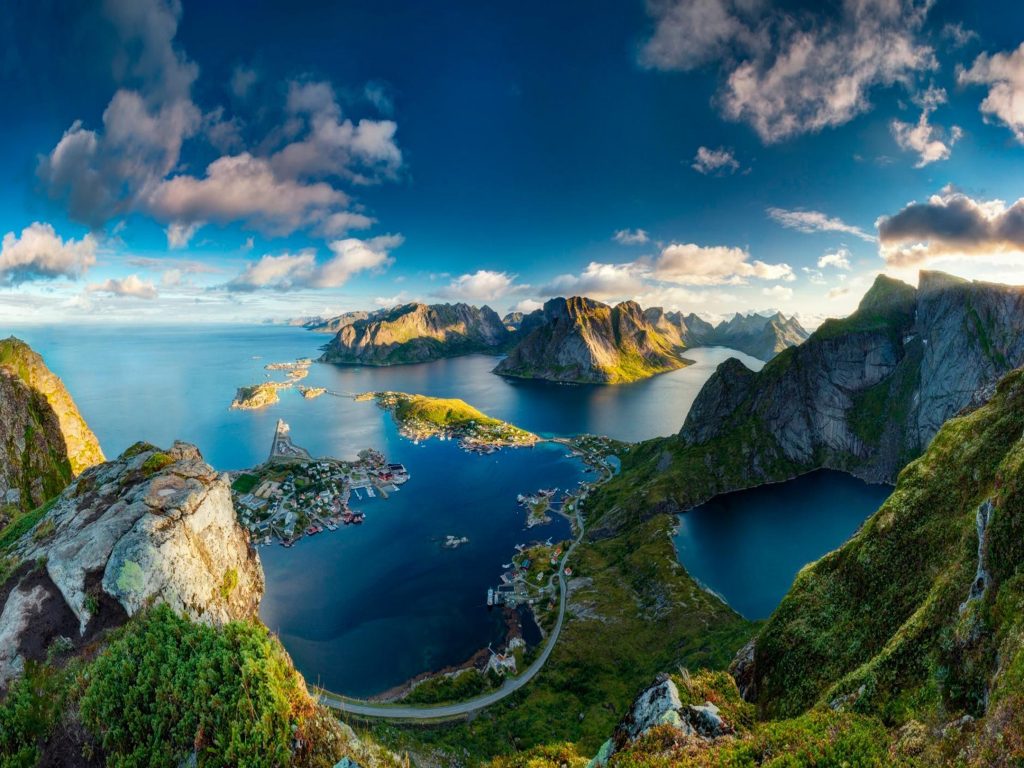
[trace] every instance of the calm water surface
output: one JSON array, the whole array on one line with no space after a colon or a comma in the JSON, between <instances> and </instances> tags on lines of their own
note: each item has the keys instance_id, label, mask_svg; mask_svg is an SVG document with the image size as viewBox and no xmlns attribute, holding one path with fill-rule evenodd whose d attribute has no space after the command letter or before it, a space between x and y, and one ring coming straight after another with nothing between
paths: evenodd
<instances>
[{"instance_id":1,"label":"calm water surface","mask_svg":"<svg viewBox=\"0 0 1024 768\"><path fill-rule=\"evenodd\" d=\"M353 503L367 515L367 523L303 540L294 549L260 548L268 585L260 614L281 638L306 677L336 691L362 696L382 691L424 671L459 663L502 635L501 614L485 610L486 588L495 584L516 543L569 536L569 525L560 519L527 532L515 495L547 486L570 487L586 476L580 463L552 444L485 457L465 454L452 444L432 441L417 446L399 436L389 417L373 404L326 396L307 402L296 391L282 391L280 403L261 412L228 410L235 388L267 379L264 364L315 355L329 337L294 328L254 326L116 328L99 326L20 327L14 331L31 344L63 379L109 457L141 439L165 446L178 437L198 445L211 465L226 470L246 468L265 460L277 418L290 422L294 440L315 455L350 457L371 446L409 467L412 479L389 499ZM762 361L722 348L688 350L693 366L632 385L616 387L569 386L505 380L490 373L498 358L484 355L385 369L314 366L304 383L346 393L387 389L461 398L490 414L547 436L593 432L632 441L675 433L703 383L723 359L734 355L755 369ZM447 534L469 537L471 543L453 551L439 546Z\"/></svg>"},{"instance_id":2,"label":"calm water surface","mask_svg":"<svg viewBox=\"0 0 1024 768\"><path fill-rule=\"evenodd\" d=\"M789 481L722 495L679 517L679 528L674 538L680 560L694 578L721 596L737 611L749 619L766 618L779 604L800 568L843 544L892 492L891 486L867 484L844 473L820 470Z\"/></svg>"}]
</instances>

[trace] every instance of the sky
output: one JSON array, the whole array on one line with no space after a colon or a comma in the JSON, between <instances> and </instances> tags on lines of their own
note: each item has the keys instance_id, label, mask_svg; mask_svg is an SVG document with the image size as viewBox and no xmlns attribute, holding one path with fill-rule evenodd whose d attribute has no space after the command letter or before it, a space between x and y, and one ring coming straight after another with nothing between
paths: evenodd
<instances>
[{"instance_id":1,"label":"sky","mask_svg":"<svg viewBox=\"0 0 1024 768\"><path fill-rule=\"evenodd\" d=\"M1024 3L937 0L836 0L804 3L739 0L432 1L199 3L186 0L9 0L0 21L0 87L6 104L0 134L0 322L263 322L419 301L488 304L499 312L534 309L550 296L581 295L720 317L739 311L780 310L814 326L824 317L847 315L879 272L915 283L920 269L939 269L973 279L1024 282Z\"/></svg>"}]
</instances>

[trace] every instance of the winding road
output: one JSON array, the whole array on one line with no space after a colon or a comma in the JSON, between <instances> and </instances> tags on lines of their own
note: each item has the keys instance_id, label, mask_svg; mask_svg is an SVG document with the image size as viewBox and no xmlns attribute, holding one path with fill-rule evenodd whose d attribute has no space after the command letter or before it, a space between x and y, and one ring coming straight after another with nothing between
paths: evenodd
<instances>
[{"instance_id":1,"label":"winding road","mask_svg":"<svg viewBox=\"0 0 1024 768\"><path fill-rule=\"evenodd\" d=\"M470 714L492 705L509 696L530 682L542 669L552 652L562 629L567 601L567 586L564 571L570 556L585 534L581 516L577 510L576 518L579 534L567 549L558 568L557 575L560 587L559 611L556 623L540 655L523 673L513 678L507 678L500 688L482 696L452 704L415 706L396 704L376 704L362 700L353 699L324 691L319 692L319 702L342 713L366 717L402 720L427 720L446 719Z\"/></svg>"}]
</instances>

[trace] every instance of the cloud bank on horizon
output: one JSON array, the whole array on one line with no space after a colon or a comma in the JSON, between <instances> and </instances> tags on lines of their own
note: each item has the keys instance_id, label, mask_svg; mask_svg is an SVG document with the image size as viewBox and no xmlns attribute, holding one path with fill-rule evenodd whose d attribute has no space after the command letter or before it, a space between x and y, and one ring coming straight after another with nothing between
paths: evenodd
<instances>
[{"instance_id":1,"label":"cloud bank on horizon","mask_svg":"<svg viewBox=\"0 0 1024 768\"><path fill-rule=\"evenodd\" d=\"M493 51L495 22L516 9L482 9L456 17L437 4L438 40L420 41L415 13L396 13L385 28L374 15L333 8L330 19L249 8L217 9L175 0L102 0L88 6L65 27L39 28L45 16L18 0L0 35L10 51L0 82L25 102L2 144L10 173L0 186L0 315L9 321L70 317L163 318L261 320L411 300L485 302L500 310L534 308L551 296L573 294L714 314L773 306L813 319L848 312L875 274L884 271L912 281L919 268L943 268L971 277L1024 282L1024 42L1009 37L1016 24L978 17L966 2L937 9L927 0L843 0L830 6L723 0L642 0L592 17L593 28L569 45L541 47L550 19L516 16L519 42L534 53L510 63ZM89 65L75 71L73 51L44 64L27 42L69 28L89 55ZM224 38L222 14L235 12L237 40ZM253 41L273 41L275 53L253 54ZM39 79L56 84L51 95L39 97ZM484 51L464 42L476 36L490 44ZM1024 13L1006 2L1004 16ZM451 65L452 45L464 63Z\"/></svg>"}]
</instances>

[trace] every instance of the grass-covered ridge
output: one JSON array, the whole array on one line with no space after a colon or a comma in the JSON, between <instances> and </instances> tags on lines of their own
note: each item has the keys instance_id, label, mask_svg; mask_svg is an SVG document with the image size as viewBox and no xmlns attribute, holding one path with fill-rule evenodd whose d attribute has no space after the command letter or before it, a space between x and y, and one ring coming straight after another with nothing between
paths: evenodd
<instances>
[{"instance_id":1,"label":"grass-covered ridge","mask_svg":"<svg viewBox=\"0 0 1024 768\"><path fill-rule=\"evenodd\" d=\"M475 444L500 445L531 445L540 440L536 435L508 423L487 415L460 399L430 397L425 395L386 391L365 393L356 397L360 400L375 400L379 406L390 412L404 434L414 439L425 439L437 436L456 437Z\"/></svg>"}]
</instances>

